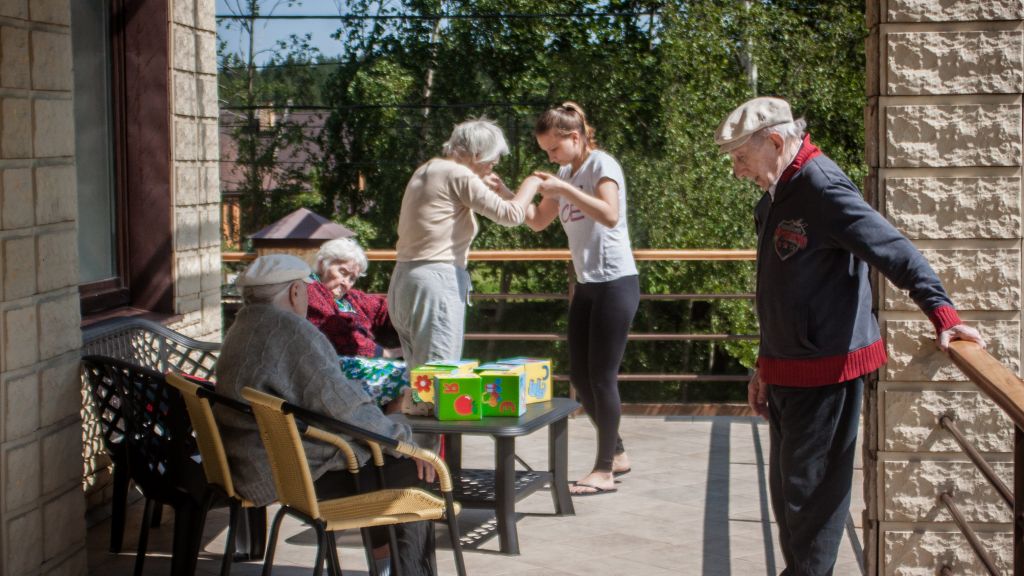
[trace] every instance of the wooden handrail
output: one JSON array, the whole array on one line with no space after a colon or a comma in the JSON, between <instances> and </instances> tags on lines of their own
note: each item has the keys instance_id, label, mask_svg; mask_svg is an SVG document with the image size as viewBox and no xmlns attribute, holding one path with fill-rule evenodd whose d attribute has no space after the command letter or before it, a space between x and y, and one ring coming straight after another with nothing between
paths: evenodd
<instances>
[{"instance_id":1,"label":"wooden handrail","mask_svg":"<svg viewBox=\"0 0 1024 576\"><path fill-rule=\"evenodd\" d=\"M990 465L956 426L951 415L945 415L940 418L940 425L950 433L968 457L1013 510L1014 526L1013 553L1013 574L1024 574L1024 507L1021 502L1024 497L1024 461L1024 382L1012 371L976 343L965 341L952 341L948 351L953 362L966 376L1015 423L1014 468L1014 490L1012 494ZM996 563L972 529L955 504L951 493L947 491L939 495L939 500L949 511L957 527L966 539L988 573L994 576L999 573ZM954 572L947 564L940 569L943 576Z\"/></svg>"},{"instance_id":2,"label":"wooden handrail","mask_svg":"<svg viewBox=\"0 0 1024 576\"><path fill-rule=\"evenodd\" d=\"M953 361L973 383L1005 412L1018 428L1024 428L1024 383L1018 376L976 343L965 341L952 341L949 348L949 355Z\"/></svg>"},{"instance_id":3,"label":"wooden handrail","mask_svg":"<svg viewBox=\"0 0 1024 576\"><path fill-rule=\"evenodd\" d=\"M640 249L632 251L636 260L647 261L754 261L756 254L755 250L726 249ZM530 249L528 250L472 250L469 254L469 260L476 261L568 261L572 258L568 249ZM372 261L394 261L396 257L396 250L366 249L367 258ZM221 252L222 262L247 262L255 259L257 254L250 252Z\"/></svg>"}]
</instances>

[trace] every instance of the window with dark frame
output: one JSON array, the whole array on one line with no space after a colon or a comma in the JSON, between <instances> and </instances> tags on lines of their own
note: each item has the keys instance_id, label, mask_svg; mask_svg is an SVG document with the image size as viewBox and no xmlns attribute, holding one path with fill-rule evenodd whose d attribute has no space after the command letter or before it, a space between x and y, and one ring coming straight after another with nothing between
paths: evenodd
<instances>
[{"instance_id":1,"label":"window with dark frame","mask_svg":"<svg viewBox=\"0 0 1024 576\"><path fill-rule=\"evenodd\" d=\"M81 307L83 318L121 308L128 313L154 313L165 317L173 314L173 222L168 50L168 0L99 0L71 3L74 82L77 180L79 207L79 251Z\"/></svg>"},{"instance_id":2,"label":"window with dark frame","mask_svg":"<svg viewBox=\"0 0 1024 576\"><path fill-rule=\"evenodd\" d=\"M123 215L118 213L119 202L118 195L123 189L119 184L116 171L115 147L122 139L116 138L117 120L114 102L116 65L110 0L98 0L94 2L73 2L71 6L76 166L79 223L78 238L80 289L83 314L129 304L129 296L123 273L122 250L123 235L121 229Z\"/></svg>"}]
</instances>

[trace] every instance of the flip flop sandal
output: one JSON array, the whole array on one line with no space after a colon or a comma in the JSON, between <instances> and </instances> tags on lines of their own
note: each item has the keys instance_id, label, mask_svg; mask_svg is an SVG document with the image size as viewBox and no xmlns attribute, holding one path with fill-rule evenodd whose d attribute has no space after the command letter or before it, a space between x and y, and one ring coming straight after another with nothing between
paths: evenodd
<instances>
[{"instance_id":1,"label":"flip flop sandal","mask_svg":"<svg viewBox=\"0 0 1024 576\"><path fill-rule=\"evenodd\" d=\"M617 488L604 489L590 484L579 482L574 482L572 485L593 490L593 492L570 493L571 496L578 497L593 496L617 492Z\"/></svg>"},{"instance_id":2,"label":"flip flop sandal","mask_svg":"<svg viewBox=\"0 0 1024 576\"><path fill-rule=\"evenodd\" d=\"M626 469L618 471L613 471L613 477L617 478L628 474L631 472L631 468L626 468Z\"/></svg>"}]
</instances>

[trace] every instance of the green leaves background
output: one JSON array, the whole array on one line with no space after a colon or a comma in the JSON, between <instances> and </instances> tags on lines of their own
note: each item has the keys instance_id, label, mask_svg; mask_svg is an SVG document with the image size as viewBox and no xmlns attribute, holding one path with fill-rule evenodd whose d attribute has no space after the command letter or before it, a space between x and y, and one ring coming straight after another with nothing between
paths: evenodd
<instances>
[{"instance_id":1,"label":"green leaves background","mask_svg":"<svg viewBox=\"0 0 1024 576\"><path fill-rule=\"evenodd\" d=\"M711 137L722 118L743 100L758 95L780 95L807 119L812 139L857 181L863 179L864 1L614 0L599 2L532 0L492 1L335 1L338 13L376 18L339 20L337 55L325 56L300 35L284 40L270 61L279 66L248 70L248 55L221 52L221 100L230 106L315 107L324 115L323 129L259 137L240 129L235 135L243 150L248 139L253 171L282 169L272 162L282 146L307 145L313 157L309 164L284 175L289 185L267 192L254 177L245 207L248 234L301 204L355 228L367 248L393 248L399 207L407 179L418 164L439 151L454 124L468 117L487 116L504 127L513 152L495 169L511 187L535 169L554 170L532 140L532 123L540 111L570 98L584 105L602 146L621 161L627 177L630 230L635 248L753 248L752 209L761 191L732 178L729 160L717 152ZM756 341L630 343L623 372L744 373L756 357ZM634 326L636 332L757 334L751 301L643 301ZM748 293L754 290L753 266L747 263L660 262L639 264L643 293ZM469 331L564 332L567 302L477 302L469 314ZM565 263L473 263L476 292L564 293L568 282ZM741 386L666 383L622 385L627 400L742 400ZM507 229L482 220L475 249L565 248L565 236L556 224L538 235L525 228ZM539 354L556 358L556 372L566 373L564 345L557 343L467 344L467 356ZM374 264L363 288L384 292L391 266Z\"/></svg>"}]
</instances>

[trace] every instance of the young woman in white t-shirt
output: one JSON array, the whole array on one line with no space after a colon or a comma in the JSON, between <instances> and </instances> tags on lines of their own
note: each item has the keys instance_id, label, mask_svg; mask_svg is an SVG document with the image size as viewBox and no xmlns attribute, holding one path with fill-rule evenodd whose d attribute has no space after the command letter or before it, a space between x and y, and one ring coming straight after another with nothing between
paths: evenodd
<instances>
[{"instance_id":1,"label":"young woman in white t-shirt","mask_svg":"<svg viewBox=\"0 0 1024 576\"><path fill-rule=\"evenodd\" d=\"M568 338L571 382L585 410L597 429L598 445L593 470L569 489L575 495L596 495L615 491L615 478L630 471L630 463L619 435L621 407L617 378L631 324L639 303L639 283L629 238L626 214L626 185L621 167L612 156L598 149L593 130L580 106L571 101L543 113L536 122L534 133L538 143L552 161L560 166L557 175L539 172L527 179L523 186L537 186L544 199L527 208L526 222L534 231L541 231L558 217L567 235L578 284L570 304Z\"/></svg>"}]
</instances>

